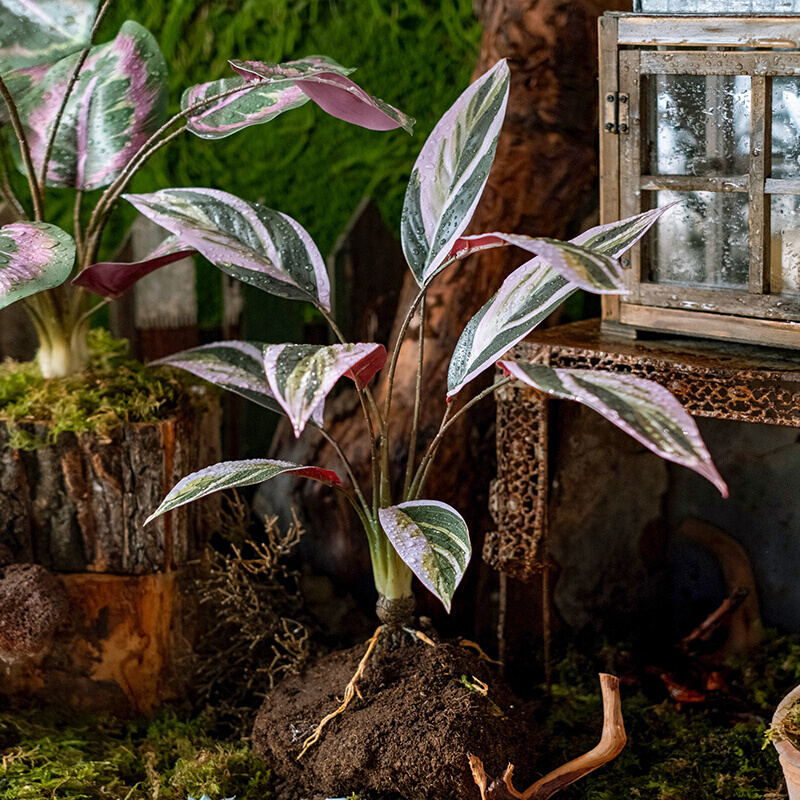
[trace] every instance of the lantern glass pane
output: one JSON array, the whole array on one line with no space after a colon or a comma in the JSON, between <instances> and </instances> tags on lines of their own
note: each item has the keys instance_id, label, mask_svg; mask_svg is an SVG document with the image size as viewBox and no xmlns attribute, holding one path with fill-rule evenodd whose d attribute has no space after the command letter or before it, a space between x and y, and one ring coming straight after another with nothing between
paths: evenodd
<instances>
[{"instance_id":1,"label":"lantern glass pane","mask_svg":"<svg viewBox=\"0 0 800 800\"><path fill-rule=\"evenodd\" d=\"M800 177L800 77L775 77L773 81L772 96L773 125L772 130L772 177L779 178Z\"/></svg>"},{"instance_id":2,"label":"lantern glass pane","mask_svg":"<svg viewBox=\"0 0 800 800\"><path fill-rule=\"evenodd\" d=\"M649 170L651 175L722 176L745 175L748 171L751 96L749 76L653 75L648 80L648 107L651 111L648 129L648 144Z\"/></svg>"},{"instance_id":3,"label":"lantern glass pane","mask_svg":"<svg viewBox=\"0 0 800 800\"><path fill-rule=\"evenodd\" d=\"M710 14L785 13L800 13L800 0L634 0L634 11L642 11L648 13L667 13L671 14L690 13Z\"/></svg>"},{"instance_id":4,"label":"lantern glass pane","mask_svg":"<svg viewBox=\"0 0 800 800\"><path fill-rule=\"evenodd\" d=\"M657 225L649 253L650 281L658 283L676 283L719 288L744 288L749 278L748 196L743 193L686 192L658 191L654 201L659 207L675 201L680 203L662 217Z\"/></svg>"},{"instance_id":5,"label":"lantern glass pane","mask_svg":"<svg viewBox=\"0 0 800 800\"><path fill-rule=\"evenodd\" d=\"M770 292L777 294L800 294L800 195L772 195L771 200L770 280Z\"/></svg>"}]
</instances>

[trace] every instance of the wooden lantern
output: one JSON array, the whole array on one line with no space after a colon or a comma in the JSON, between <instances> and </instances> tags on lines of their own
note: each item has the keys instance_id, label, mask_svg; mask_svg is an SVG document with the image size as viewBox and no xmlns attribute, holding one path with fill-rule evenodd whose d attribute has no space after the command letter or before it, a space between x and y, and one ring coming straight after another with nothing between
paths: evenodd
<instances>
[{"instance_id":1,"label":"wooden lantern","mask_svg":"<svg viewBox=\"0 0 800 800\"><path fill-rule=\"evenodd\" d=\"M653 232L624 258L629 295L606 298L603 309L604 328L635 336L638 331L656 331L800 349L800 15L800 2L794 0L639 0L640 13L608 13L600 20L601 160L602 220L616 220L677 201L677 205L662 217ZM715 7L727 13L710 13Z\"/></svg>"}]
</instances>

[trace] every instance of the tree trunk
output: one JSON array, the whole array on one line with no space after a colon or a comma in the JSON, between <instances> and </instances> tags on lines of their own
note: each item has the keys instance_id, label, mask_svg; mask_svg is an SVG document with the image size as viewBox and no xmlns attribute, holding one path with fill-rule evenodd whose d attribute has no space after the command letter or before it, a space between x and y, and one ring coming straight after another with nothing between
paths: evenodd
<instances>
[{"instance_id":1,"label":"tree trunk","mask_svg":"<svg viewBox=\"0 0 800 800\"><path fill-rule=\"evenodd\" d=\"M561 238L572 236L597 209L597 17L606 10L620 10L630 4L620 0L497 0L485 3L481 11L485 30L475 76L481 75L501 58L508 58L512 74L508 110L489 181L470 228L471 233L495 230ZM426 300L424 379L420 448L424 448L438 428L444 407L447 368L453 348L467 322L498 288L503 278L526 258L512 249L497 249L478 255L450 268L435 280ZM475 535L488 527L488 485L494 471L493 403L488 400L451 430L439 453L437 464L425 489L425 496L443 500L460 509ZM273 484L267 497L270 508L286 511L290 502L302 509L310 520L325 519L324 529L307 537L307 551L317 567L353 581L367 565L364 539L347 505L310 484L294 485L289 496L284 485ZM419 324L413 325L400 354L394 390L391 439L395 486L401 484L414 403ZM336 401L330 429L354 462L361 477L367 478L368 450L358 404L344 396ZM339 468L335 455L323 441L294 442L286 429L274 442L278 457ZM418 287L409 272L404 285L391 341ZM473 382L455 401L460 405L492 378L490 373ZM480 552L480 542L474 541L475 552ZM379 382L378 395L386 388Z\"/></svg>"}]
</instances>

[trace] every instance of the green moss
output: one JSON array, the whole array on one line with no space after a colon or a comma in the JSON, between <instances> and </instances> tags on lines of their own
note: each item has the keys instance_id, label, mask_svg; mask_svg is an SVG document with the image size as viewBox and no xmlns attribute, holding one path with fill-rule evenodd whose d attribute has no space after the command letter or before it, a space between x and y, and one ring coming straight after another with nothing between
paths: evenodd
<instances>
[{"instance_id":1,"label":"green moss","mask_svg":"<svg viewBox=\"0 0 800 800\"><path fill-rule=\"evenodd\" d=\"M128 722L94 718L78 720L53 712L0 713L0 752L4 753L0 770L0 800L145 800L184 800L206 794L213 798L237 796L237 800L270 800L271 776L269 771L243 741L217 741L210 732L214 720L206 715L187 720L168 710L154 719Z\"/></svg>"},{"instance_id":2,"label":"green moss","mask_svg":"<svg viewBox=\"0 0 800 800\"><path fill-rule=\"evenodd\" d=\"M8 362L0 365L0 419L5 419L12 433L10 443L14 448L33 449L54 442L62 432L107 432L121 422L138 423L159 421L167 418L186 404L188 397L187 384L168 369L147 367L127 356L127 342L113 339L104 330L96 329L90 332L91 357L88 371L68 378L44 380L35 362L22 363ZM47 422L52 424L45 440L19 424L32 421Z\"/></svg>"}]
</instances>

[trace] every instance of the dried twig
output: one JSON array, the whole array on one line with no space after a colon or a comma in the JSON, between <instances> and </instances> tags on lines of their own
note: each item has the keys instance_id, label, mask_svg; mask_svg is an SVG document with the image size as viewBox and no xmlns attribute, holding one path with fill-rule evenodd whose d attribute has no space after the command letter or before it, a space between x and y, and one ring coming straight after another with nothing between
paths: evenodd
<instances>
[{"instance_id":1,"label":"dried twig","mask_svg":"<svg viewBox=\"0 0 800 800\"><path fill-rule=\"evenodd\" d=\"M470 754L468 757L474 780L480 791L482 800L547 800L559 791L612 760L621 752L626 742L626 737L621 710L618 678L607 674L600 674L604 713L604 724L600 742L592 750L549 773L522 792L514 788L512 779L514 767L510 763L501 778L489 779L480 759Z\"/></svg>"}]
</instances>

